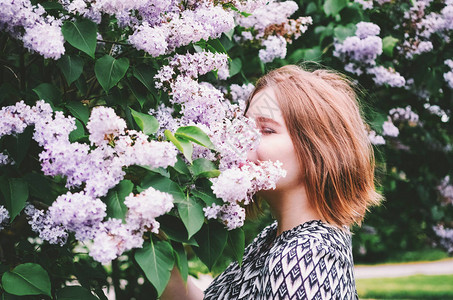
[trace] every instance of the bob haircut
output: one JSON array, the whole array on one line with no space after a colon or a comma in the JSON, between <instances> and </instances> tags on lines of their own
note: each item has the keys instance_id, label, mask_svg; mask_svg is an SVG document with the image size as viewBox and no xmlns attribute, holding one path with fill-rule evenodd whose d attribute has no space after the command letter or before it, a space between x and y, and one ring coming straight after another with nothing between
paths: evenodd
<instances>
[{"instance_id":1,"label":"bob haircut","mask_svg":"<svg viewBox=\"0 0 453 300\"><path fill-rule=\"evenodd\" d=\"M266 88L273 88L290 136L294 145L299 164L303 174L302 182L305 186L310 204L328 223L338 227L360 225L369 206L379 204L383 197L375 191L375 179L374 175L375 163L373 148L368 138L366 127L354 88L346 76L334 71L323 69L308 71L296 65L288 65L271 71L258 80L254 89L246 102L245 115L254 96L260 91ZM254 201L246 209L253 219L260 210L260 197L254 194Z\"/></svg>"}]
</instances>

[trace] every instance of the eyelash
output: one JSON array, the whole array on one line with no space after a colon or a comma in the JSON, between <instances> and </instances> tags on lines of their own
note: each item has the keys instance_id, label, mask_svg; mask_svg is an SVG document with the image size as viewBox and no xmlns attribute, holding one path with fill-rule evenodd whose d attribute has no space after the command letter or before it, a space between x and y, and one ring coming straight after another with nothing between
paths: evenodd
<instances>
[{"instance_id":1,"label":"eyelash","mask_svg":"<svg viewBox=\"0 0 453 300\"><path fill-rule=\"evenodd\" d=\"M261 130L262 134L266 135L268 134L275 133L275 131L269 128L265 127ZM267 131L263 129L268 129L268 131Z\"/></svg>"}]
</instances>

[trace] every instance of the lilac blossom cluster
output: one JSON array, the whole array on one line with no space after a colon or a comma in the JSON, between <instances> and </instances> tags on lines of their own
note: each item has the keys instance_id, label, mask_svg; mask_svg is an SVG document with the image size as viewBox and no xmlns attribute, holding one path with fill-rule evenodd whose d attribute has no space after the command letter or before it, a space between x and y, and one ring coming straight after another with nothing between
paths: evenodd
<instances>
[{"instance_id":1,"label":"lilac blossom cluster","mask_svg":"<svg viewBox=\"0 0 453 300\"><path fill-rule=\"evenodd\" d=\"M445 227L444 225L440 224L441 225L434 226L433 229L436 234L439 238L439 242L441 246L445 248L449 253L453 253L453 229L451 228Z\"/></svg>"},{"instance_id":2,"label":"lilac blossom cluster","mask_svg":"<svg viewBox=\"0 0 453 300\"><path fill-rule=\"evenodd\" d=\"M382 136L377 134L374 130L370 130L368 133L368 138L373 145L384 145L386 144L385 140Z\"/></svg>"},{"instance_id":3,"label":"lilac blossom cluster","mask_svg":"<svg viewBox=\"0 0 453 300\"><path fill-rule=\"evenodd\" d=\"M443 206L444 205L453 205L453 186L450 180L450 176L446 175L441 181L440 184L436 187L438 192L441 197Z\"/></svg>"},{"instance_id":4,"label":"lilac blossom cluster","mask_svg":"<svg viewBox=\"0 0 453 300\"><path fill-rule=\"evenodd\" d=\"M400 52L410 59L415 55L433 50L433 45L431 41L432 35L436 33L448 42L450 39L449 35L453 27L453 1L448 0L443 3L446 5L441 8L440 12L434 12L426 13L432 1L427 0L425 1L414 1L410 10L405 12L403 27L407 29L404 43L398 48Z\"/></svg>"},{"instance_id":5,"label":"lilac blossom cluster","mask_svg":"<svg viewBox=\"0 0 453 300\"><path fill-rule=\"evenodd\" d=\"M35 51L46 58L59 59L65 53L64 40L61 30L62 21L48 15L46 17L46 12L40 4L33 5L30 0L7 0L0 2L0 30L5 30L10 33L13 37L23 41L24 47L32 51Z\"/></svg>"},{"instance_id":6,"label":"lilac blossom cluster","mask_svg":"<svg viewBox=\"0 0 453 300\"><path fill-rule=\"evenodd\" d=\"M312 24L312 17L300 17L297 19L288 19L298 8L297 2L291 1L285 1L283 2L271 2L263 6L258 8L249 16L245 17L237 13L235 20L238 24L245 28L240 35L235 35L234 39L238 42L256 41L263 47L259 51L259 57L265 63L270 62L277 58L285 58L287 44L298 38L308 29L308 25Z\"/></svg>"},{"instance_id":7,"label":"lilac blossom cluster","mask_svg":"<svg viewBox=\"0 0 453 300\"><path fill-rule=\"evenodd\" d=\"M389 3L393 0L374 0L376 1L370 0L355 0L353 1L361 5L362 5L363 9L367 10L368 9L372 9L374 6L374 4L382 5L386 3ZM376 3L373 3L374 2Z\"/></svg>"},{"instance_id":8,"label":"lilac blossom cluster","mask_svg":"<svg viewBox=\"0 0 453 300\"><path fill-rule=\"evenodd\" d=\"M14 164L14 160L7 155L8 154L2 153L0 151L0 166L5 165L11 164L12 165Z\"/></svg>"},{"instance_id":9,"label":"lilac blossom cluster","mask_svg":"<svg viewBox=\"0 0 453 300\"><path fill-rule=\"evenodd\" d=\"M202 39L207 40L210 38L218 38L223 32L227 32L234 28L234 22L233 13L224 9L220 5L216 6L211 1L199 1L196 5L192 5L191 9L183 9L166 13L165 21L158 24L152 24L146 20L142 23L135 26L133 34L129 36L129 43L138 49L145 51L154 57L164 54L169 54L178 47L184 46Z\"/></svg>"},{"instance_id":10,"label":"lilac blossom cluster","mask_svg":"<svg viewBox=\"0 0 453 300\"><path fill-rule=\"evenodd\" d=\"M417 113L413 112L411 106L409 105L404 108L399 108L401 107L394 108L389 111L389 116L391 117L392 121L403 122L407 122L411 126L416 126L420 123L419 120L419 116Z\"/></svg>"},{"instance_id":11,"label":"lilac blossom cluster","mask_svg":"<svg viewBox=\"0 0 453 300\"><path fill-rule=\"evenodd\" d=\"M184 55L176 54L172 57L169 58L169 64L162 67L154 77L156 80L155 84L157 88L162 88L164 84L173 82L180 76L194 79L211 71L217 71L217 74L220 79L224 80L229 77L228 56L223 53L214 53L207 51L202 51L194 54L188 53Z\"/></svg>"},{"instance_id":12,"label":"lilac blossom cluster","mask_svg":"<svg viewBox=\"0 0 453 300\"><path fill-rule=\"evenodd\" d=\"M259 164L255 164L251 162L241 165L240 167L232 168L223 171L219 177L210 179L213 182L212 189L215 195L223 200L226 204L220 205L213 204L209 207L204 208L205 215L207 219L216 218L220 220L226 226L229 231L242 226L245 218L245 210L240 204L246 205L251 203L253 194L260 190L275 189L277 181L282 177L286 177L286 171L282 168L282 163L278 161L274 162L266 161Z\"/></svg>"},{"instance_id":13,"label":"lilac blossom cluster","mask_svg":"<svg viewBox=\"0 0 453 300\"><path fill-rule=\"evenodd\" d=\"M453 61L452 59L448 59L444 61L444 64L446 65L451 69L443 75L445 81L452 90L453 88Z\"/></svg>"},{"instance_id":14,"label":"lilac blossom cluster","mask_svg":"<svg viewBox=\"0 0 453 300\"><path fill-rule=\"evenodd\" d=\"M379 86L386 84L392 87L404 87L406 83L405 78L402 76L392 68L388 68L376 65L376 59L383 53L383 48L382 39L378 36L380 32L380 28L378 25L368 22L359 22L356 27L355 35L348 37L342 42L335 40L334 44L335 48L333 55L340 58L345 64L344 69L351 73L359 75L363 74L364 72L373 76L374 82Z\"/></svg>"},{"instance_id":15,"label":"lilac blossom cluster","mask_svg":"<svg viewBox=\"0 0 453 300\"><path fill-rule=\"evenodd\" d=\"M253 84L249 83L245 84L239 85L238 84L234 84L230 85L230 93L232 102L237 103L241 101L246 101L249 97L249 96L255 88Z\"/></svg>"},{"instance_id":16,"label":"lilac blossom cluster","mask_svg":"<svg viewBox=\"0 0 453 300\"><path fill-rule=\"evenodd\" d=\"M10 217L9 218L9 213L7 209L2 205L0 205L0 230L2 230L4 229L4 225L8 222Z\"/></svg>"}]
</instances>

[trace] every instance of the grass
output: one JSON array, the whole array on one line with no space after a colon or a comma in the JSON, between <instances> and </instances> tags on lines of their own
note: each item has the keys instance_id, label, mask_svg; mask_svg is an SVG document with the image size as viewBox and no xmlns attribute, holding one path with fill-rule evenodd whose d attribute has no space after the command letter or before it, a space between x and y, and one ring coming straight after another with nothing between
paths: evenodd
<instances>
[{"instance_id":1,"label":"grass","mask_svg":"<svg viewBox=\"0 0 453 300\"><path fill-rule=\"evenodd\" d=\"M396 263L412 262L425 261L435 261L445 259L450 257L446 251L440 249L436 249L428 248L429 249L424 249L413 251L408 251L396 253L393 253L384 259L376 259L372 261L362 261L359 257L355 257L354 261L356 265L360 264L369 265L381 264Z\"/></svg>"},{"instance_id":2,"label":"grass","mask_svg":"<svg viewBox=\"0 0 453 300\"><path fill-rule=\"evenodd\" d=\"M390 278L356 279L356 283L357 289L360 299L453 299L453 275L438 275L434 276L416 275L415 276Z\"/></svg>"}]
</instances>

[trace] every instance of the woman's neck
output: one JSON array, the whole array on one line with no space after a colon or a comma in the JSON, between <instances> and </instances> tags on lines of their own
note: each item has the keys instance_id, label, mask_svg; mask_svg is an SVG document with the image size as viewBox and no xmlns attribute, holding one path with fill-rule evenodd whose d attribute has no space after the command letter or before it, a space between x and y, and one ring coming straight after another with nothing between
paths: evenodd
<instances>
[{"instance_id":1,"label":"woman's neck","mask_svg":"<svg viewBox=\"0 0 453 300\"><path fill-rule=\"evenodd\" d=\"M319 214L309 203L307 195L304 186L300 186L292 189L285 189L284 193L280 192L270 193L265 194L264 198L268 203L270 207L271 213L278 222L276 236L280 235L283 231L289 230L301 224L311 220L323 220Z\"/></svg>"}]
</instances>

